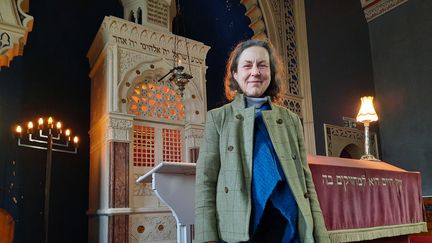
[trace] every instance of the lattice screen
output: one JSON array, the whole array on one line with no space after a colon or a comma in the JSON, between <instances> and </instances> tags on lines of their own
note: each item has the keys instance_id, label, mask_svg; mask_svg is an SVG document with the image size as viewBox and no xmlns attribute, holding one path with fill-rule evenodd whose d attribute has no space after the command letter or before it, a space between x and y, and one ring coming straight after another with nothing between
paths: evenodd
<instances>
[{"instance_id":1,"label":"lattice screen","mask_svg":"<svg viewBox=\"0 0 432 243\"><path fill-rule=\"evenodd\" d=\"M185 121L185 111L181 96L176 91L172 82L158 82L149 80L145 80L144 82L140 83L133 88L131 93L128 98L129 102L129 113L144 117L162 119L162 120Z\"/></svg>"},{"instance_id":2,"label":"lattice screen","mask_svg":"<svg viewBox=\"0 0 432 243\"><path fill-rule=\"evenodd\" d=\"M133 160L134 166L138 166L153 167L155 164L155 127L149 127L137 125L134 125L133 134L134 134L133 153Z\"/></svg>"},{"instance_id":3,"label":"lattice screen","mask_svg":"<svg viewBox=\"0 0 432 243\"><path fill-rule=\"evenodd\" d=\"M141 125L138 121L138 124L134 125L133 162L134 166L153 167L158 163L162 161L165 162L183 162L183 146L184 142L183 135L183 128L161 124L145 124Z\"/></svg>"},{"instance_id":4,"label":"lattice screen","mask_svg":"<svg viewBox=\"0 0 432 243\"><path fill-rule=\"evenodd\" d=\"M298 66L297 49L297 45L295 29L295 16L293 2L295 2L291 0L289 1L283 1L284 12L282 10L282 14L285 24L285 30L286 31L282 32L284 37L284 41L286 45L286 56L288 63L288 75L289 85L288 90L290 95L297 96L301 96L300 89L299 74Z\"/></svg>"},{"instance_id":5,"label":"lattice screen","mask_svg":"<svg viewBox=\"0 0 432 243\"><path fill-rule=\"evenodd\" d=\"M182 148L181 135L181 131L176 129L171 129L164 128L162 129L163 147L163 161L166 162L182 162Z\"/></svg>"}]
</instances>

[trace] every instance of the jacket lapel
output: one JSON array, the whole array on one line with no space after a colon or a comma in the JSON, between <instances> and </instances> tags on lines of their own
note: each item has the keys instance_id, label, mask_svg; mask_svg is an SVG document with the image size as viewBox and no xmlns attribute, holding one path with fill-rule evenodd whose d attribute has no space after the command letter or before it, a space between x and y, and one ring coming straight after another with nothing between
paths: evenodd
<instances>
[{"instance_id":1,"label":"jacket lapel","mask_svg":"<svg viewBox=\"0 0 432 243\"><path fill-rule=\"evenodd\" d=\"M296 131L292 120L286 111L275 105L269 99L269 103L272 109L273 110L262 111L264 121L276 152L281 162L281 165L293 193L298 201L298 197L303 195L303 187L300 183L299 177L299 173L303 173L300 163L298 169L296 163L292 157L295 156L299 157L296 153L297 149L293 147L296 143ZM243 94L237 94L236 99L232 102L234 115L240 114L243 118L243 138L241 138L245 146L244 154L246 159L244 174L249 188L250 188L252 173L253 145L253 140L255 113L255 108L253 107L246 108L246 102Z\"/></svg>"},{"instance_id":2,"label":"jacket lapel","mask_svg":"<svg viewBox=\"0 0 432 243\"><path fill-rule=\"evenodd\" d=\"M244 143L244 155L245 161L243 161L243 165L246 170L243 170L245 178L249 178L246 181L249 192L250 190L252 171L253 147L254 122L255 116L255 108L253 107L246 108L246 104L245 99L243 94L238 94L233 102L233 106L234 116L241 115L243 121L242 123L243 137L238 139Z\"/></svg>"},{"instance_id":3,"label":"jacket lapel","mask_svg":"<svg viewBox=\"0 0 432 243\"><path fill-rule=\"evenodd\" d=\"M265 124L270 136L273 145L278 156L281 161L289 160L292 153L291 146L292 142L289 135L290 131L289 127L292 127L291 120L287 120L287 114L281 114L280 109L272 107L274 110L264 111L262 112ZM286 176L291 177L296 176L297 172L294 163L281 163Z\"/></svg>"},{"instance_id":4,"label":"jacket lapel","mask_svg":"<svg viewBox=\"0 0 432 243\"><path fill-rule=\"evenodd\" d=\"M273 145L280 161L283 170L293 193L298 203L302 200L303 191L299 176L303 173L300 163L298 161L299 157L296 153L297 150L294 145L297 143L295 134L296 132L294 125L288 114L283 110L275 106L270 111L263 111L263 117ZM299 205L301 209L303 208Z\"/></svg>"}]
</instances>

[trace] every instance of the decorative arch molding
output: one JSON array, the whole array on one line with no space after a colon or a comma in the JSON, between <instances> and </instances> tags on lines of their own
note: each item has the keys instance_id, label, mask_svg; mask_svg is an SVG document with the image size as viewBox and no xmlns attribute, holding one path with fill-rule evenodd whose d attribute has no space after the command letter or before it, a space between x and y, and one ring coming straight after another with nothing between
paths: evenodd
<instances>
[{"instance_id":1,"label":"decorative arch molding","mask_svg":"<svg viewBox=\"0 0 432 243\"><path fill-rule=\"evenodd\" d=\"M364 131L356 129L357 128L342 127L329 124L324 124L324 129L326 152L326 156L335 157L339 157L344 149L352 155L357 156L352 159L359 159L364 153ZM377 137L376 133L371 132L371 138L370 142L371 154L378 158L379 158Z\"/></svg>"},{"instance_id":2,"label":"decorative arch molding","mask_svg":"<svg viewBox=\"0 0 432 243\"><path fill-rule=\"evenodd\" d=\"M27 41L28 32L31 32L33 27L33 17L27 14L29 6L29 0L6 0L4 1L0 1L0 68L5 67L9 67L10 63L15 56L22 55L24 47Z\"/></svg>"},{"instance_id":3,"label":"decorative arch molding","mask_svg":"<svg viewBox=\"0 0 432 243\"><path fill-rule=\"evenodd\" d=\"M251 22L249 26L252 30L254 33L253 39L266 40L268 39L266 32L266 28L265 23L263 19L263 14L261 10L261 8L258 2L258 0L240 0L240 3L244 5L246 9L245 15L250 18Z\"/></svg>"},{"instance_id":4,"label":"decorative arch molding","mask_svg":"<svg viewBox=\"0 0 432 243\"><path fill-rule=\"evenodd\" d=\"M304 0L240 0L240 3L244 5L246 9L245 15L249 17L251 21L250 27L254 33L253 39L268 40L274 45L281 55L285 66L288 67L284 71L283 75L287 81L288 92L284 98L284 104L291 110L299 114L303 121L307 152L310 154L316 154L314 125L309 65Z\"/></svg>"},{"instance_id":5,"label":"decorative arch molding","mask_svg":"<svg viewBox=\"0 0 432 243\"><path fill-rule=\"evenodd\" d=\"M125 77L118 85L118 89L117 102L118 112L123 113L128 113L128 97L132 89L137 85L147 80L158 80L172 68L172 61L162 58L155 58L153 59L148 59L139 63L126 72ZM204 122L203 115L205 111L201 108L200 104L203 104L205 97L202 96L196 83L191 80L185 87L184 95L182 102L185 108L185 119L183 123L188 125L188 123L199 124ZM160 82L170 82L164 80Z\"/></svg>"}]
</instances>

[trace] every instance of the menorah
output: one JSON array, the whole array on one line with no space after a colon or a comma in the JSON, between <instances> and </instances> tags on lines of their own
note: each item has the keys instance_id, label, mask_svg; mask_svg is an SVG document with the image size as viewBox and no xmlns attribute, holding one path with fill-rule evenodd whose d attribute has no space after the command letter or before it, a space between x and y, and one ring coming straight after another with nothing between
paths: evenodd
<instances>
[{"instance_id":1,"label":"menorah","mask_svg":"<svg viewBox=\"0 0 432 243\"><path fill-rule=\"evenodd\" d=\"M44 119L39 117L37 129L34 129L34 125L32 121L27 122L27 129L24 133L22 126L17 125L15 130L18 143L18 146L26 147L36 149L47 150L46 175L45 181L44 216L44 242L48 243L48 234L50 190L52 161L52 151L67 153L76 154L78 147L78 136L73 137L73 144L71 141L71 130L67 128L63 134L62 123L58 121L54 129L54 121L52 117L49 117L47 121L47 125L44 125Z\"/></svg>"}]
</instances>

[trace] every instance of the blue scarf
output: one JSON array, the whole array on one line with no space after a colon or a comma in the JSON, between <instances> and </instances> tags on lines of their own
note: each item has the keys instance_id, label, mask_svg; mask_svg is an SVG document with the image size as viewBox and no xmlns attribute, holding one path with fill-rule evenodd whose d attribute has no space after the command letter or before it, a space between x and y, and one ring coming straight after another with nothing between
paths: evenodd
<instances>
[{"instance_id":1,"label":"blue scarf","mask_svg":"<svg viewBox=\"0 0 432 243\"><path fill-rule=\"evenodd\" d=\"M251 237L255 232L262 218L264 210L268 200L270 200L274 206L282 215L287 221L282 242L299 242L297 230L298 207L286 179L278 158L275 151L262 117L261 110L271 110L270 106L266 103L260 107L259 111L256 113L254 137L253 166L252 185L252 196L251 233Z\"/></svg>"}]
</instances>

